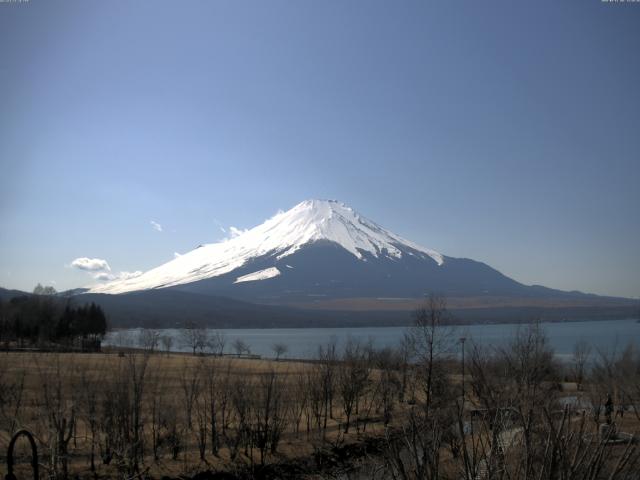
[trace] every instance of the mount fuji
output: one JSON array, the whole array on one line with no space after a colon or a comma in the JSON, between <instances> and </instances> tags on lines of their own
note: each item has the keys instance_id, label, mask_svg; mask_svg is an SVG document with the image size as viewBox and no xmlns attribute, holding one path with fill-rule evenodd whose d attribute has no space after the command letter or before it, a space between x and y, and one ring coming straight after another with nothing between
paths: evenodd
<instances>
[{"instance_id":1,"label":"mount fuji","mask_svg":"<svg viewBox=\"0 0 640 480\"><path fill-rule=\"evenodd\" d=\"M284 212L280 212L260 225L221 242L203 245L166 263L134 277L101 284L81 293L69 293L78 302L94 301L106 308L113 326L178 326L187 321L219 327L350 326L407 324L412 320L409 312L422 302L425 295L433 293L444 295L456 320L472 322L504 322L535 319L558 320L573 318L626 318L636 306L632 300L556 290L540 286L527 286L512 279L483 263L469 259L450 257L402 238L361 215L345 204L331 200L307 200Z\"/></svg>"},{"instance_id":2,"label":"mount fuji","mask_svg":"<svg viewBox=\"0 0 640 480\"><path fill-rule=\"evenodd\" d=\"M509 278L485 264L474 260L449 257L400 237L361 215L345 204L331 200L308 200L233 238L217 243L203 245L173 260L133 278L114 281L91 288L90 293L118 294L155 289L170 289L186 292L221 295L259 303L305 305L340 299L416 299L433 292L454 297L523 297L570 295L566 293L537 286L526 286Z\"/></svg>"},{"instance_id":3,"label":"mount fuji","mask_svg":"<svg viewBox=\"0 0 640 480\"><path fill-rule=\"evenodd\" d=\"M261 282L266 285L280 284L280 288L287 283L286 279L295 277L296 283L295 291L299 290L301 273L306 275L313 286L318 287L325 281L317 276L329 266L332 273L329 282L349 288L348 276L355 272L343 272L344 260L349 260L352 267L370 273L372 264L392 262L398 264L409 257L413 257L428 268L441 267L444 263L444 257L435 251L421 247L390 232L358 214L351 208L340 202L325 200L308 200L297 205L288 211L279 213L262 224L235 237L218 243L203 245L139 276L94 287L90 292L115 294L133 291L180 286L215 279L215 287L225 286L240 290L248 289L247 282ZM318 270L321 265L312 266L308 264L310 257L318 257L320 250L324 269Z\"/></svg>"}]
</instances>

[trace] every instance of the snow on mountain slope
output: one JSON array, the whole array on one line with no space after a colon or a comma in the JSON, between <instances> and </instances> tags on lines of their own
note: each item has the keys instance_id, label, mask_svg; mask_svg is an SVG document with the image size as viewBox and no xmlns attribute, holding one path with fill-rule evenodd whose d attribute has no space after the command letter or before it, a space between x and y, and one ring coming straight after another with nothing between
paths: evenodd
<instances>
[{"instance_id":1,"label":"snow on mountain slope","mask_svg":"<svg viewBox=\"0 0 640 480\"><path fill-rule=\"evenodd\" d=\"M342 203L329 200L308 200L297 205L288 211L279 213L262 224L235 237L218 243L203 245L175 259L134 278L114 281L91 288L90 293L119 293L180 285L226 274L244 265L252 259L273 253L279 259L292 254L307 245L317 241L335 242L357 258L364 260L363 254L368 253L375 257L384 256L398 259L409 250L423 253L439 265L443 264L444 260L442 255L432 250L424 248L390 232L358 214L351 208Z\"/></svg>"},{"instance_id":2,"label":"snow on mountain slope","mask_svg":"<svg viewBox=\"0 0 640 480\"><path fill-rule=\"evenodd\" d=\"M245 275L238 277L234 283L238 283L263 280L276 277L282 273L275 267L272 267L265 269Z\"/></svg>"}]
</instances>

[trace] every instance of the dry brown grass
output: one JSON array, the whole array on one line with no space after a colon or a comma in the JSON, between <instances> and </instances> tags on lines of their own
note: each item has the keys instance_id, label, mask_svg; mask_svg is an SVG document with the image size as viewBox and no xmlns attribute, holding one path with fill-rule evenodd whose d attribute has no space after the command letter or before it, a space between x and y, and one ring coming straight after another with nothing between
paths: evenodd
<instances>
[{"instance_id":1,"label":"dry brown grass","mask_svg":"<svg viewBox=\"0 0 640 480\"><path fill-rule=\"evenodd\" d=\"M232 462L229 448L223 443L218 455L213 455L208 447L205 462L199 459L196 428L187 429L185 417L183 378L199 368L214 368L220 377L229 371L229 380L245 379L249 384L259 385L259 380L274 371L282 381L283 397L288 406L293 406L299 401L298 378L316 368L316 364L305 362L194 356L187 354L173 354L155 353L148 356L143 404L145 455L141 469L156 478L208 470L227 470L236 462L248 464L252 459L243 452ZM22 405L17 427L33 431L39 441L41 463L46 463L48 439L46 411L42 404L44 385L60 377L66 409L75 408L79 421L70 444L70 473L82 477L90 477L89 460L90 440L88 426L82 415L81 389L88 384L103 392L113 387L113 380L122 376L132 358L143 359L143 353L132 351L122 356L115 352L98 354L60 353L0 353L0 387L15 382L25 375ZM283 434L276 454L269 457L270 463L308 457L321 446L356 442L362 439L362 423L345 435L342 430L344 415L336 392L333 411L324 433L313 428L308 433L304 417L297 433L291 418ZM164 409L176 412L183 436L184 448L175 461L166 445L160 448L159 460L154 460L150 445L150 399L161 397ZM359 420L366 420L366 435L382 436L385 430L379 409L373 407L367 415L361 411ZM6 470L5 454L9 441L8 418L0 416L0 476L4 477ZM624 417L616 416L615 421L620 431L635 433L640 430L640 422L632 412L626 412ZM105 466L98 455L96 460L97 474L103 477L124 477L114 463ZM459 466L447 448L442 447L442 471L454 472ZM409 404L396 403L392 424L397 426L404 422ZM448 378L455 392L459 387L461 378L457 373L458 363L447 364ZM371 384L363 402L369 401L381 372L372 369L370 373ZM22 445L21 478L29 477L28 458ZM480 405L467 388L467 408ZM587 423L587 432L596 434L597 423L589 419ZM585 395L572 389L568 395ZM253 451L253 460L257 462L257 454ZM418 401L422 397L418 388Z\"/></svg>"},{"instance_id":2,"label":"dry brown grass","mask_svg":"<svg viewBox=\"0 0 640 480\"><path fill-rule=\"evenodd\" d=\"M227 371L231 372L231 378L243 377L256 380L272 371L284 380L284 400L292 404L297 401L294 383L297 377L314 366L310 363L224 357L206 357L178 354L155 353L148 356L143 405L145 428L145 450L144 467L151 476L158 478L164 475L175 476L182 473L201 471L207 469L224 469L230 465L229 450L223 445L216 457L207 448L206 462L201 461L198 454L195 427L190 432L186 426L181 379L188 372L199 368L216 368L220 375ZM40 462L45 462L47 438L45 411L42 405L43 383L61 377L66 406L75 408L78 421L70 447L70 470L73 475L90 476L89 463L90 440L88 426L82 418L78 390L82 388L83 381L108 387L110 380L125 368L130 355L141 357L142 353L130 352L121 357L117 352L94 354L68 353L28 353L6 352L0 354L4 383L11 382L25 375L22 405L17 428L25 428L34 433L39 441ZM306 432L306 422L302 419L300 432L296 433L291 420L283 435L277 453L270 458L270 462L307 456L325 442L356 442L360 435L355 427L346 435L340 431L342 415L336 398L332 417L329 421L324 439L317 431ZM174 409L180 418L184 439L184 450L175 461L165 447L161 449L159 461L154 461L150 451L148 402L152 395L161 395L165 409ZM10 437L7 424L0 424L0 476L6 475L5 457ZM96 460L97 472L99 476L117 476L118 472L113 464L103 465L98 453ZM381 433L383 428L378 418L366 426L368 434ZM22 460L21 470L28 470L25 443L19 450ZM249 463L250 459L240 453L240 461Z\"/></svg>"}]
</instances>

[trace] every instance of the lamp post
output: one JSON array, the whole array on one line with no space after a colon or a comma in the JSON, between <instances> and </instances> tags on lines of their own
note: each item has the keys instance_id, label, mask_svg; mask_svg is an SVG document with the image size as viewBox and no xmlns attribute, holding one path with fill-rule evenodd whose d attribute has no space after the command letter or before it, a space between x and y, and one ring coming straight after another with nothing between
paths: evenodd
<instances>
[{"instance_id":1,"label":"lamp post","mask_svg":"<svg viewBox=\"0 0 640 480\"><path fill-rule=\"evenodd\" d=\"M465 351L464 344L465 346L466 337L462 336L459 340L461 344L462 355L461 359L462 375L462 404L464 407L465 395Z\"/></svg>"}]
</instances>

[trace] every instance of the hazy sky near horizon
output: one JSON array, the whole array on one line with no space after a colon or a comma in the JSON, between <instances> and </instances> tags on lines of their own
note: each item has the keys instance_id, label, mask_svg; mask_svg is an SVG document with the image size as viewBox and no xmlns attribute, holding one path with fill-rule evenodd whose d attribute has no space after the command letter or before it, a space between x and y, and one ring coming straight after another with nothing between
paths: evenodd
<instances>
[{"instance_id":1,"label":"hazy sky near horizon","mask_svg":"<svg viewBox=\"0 0 640 480\"><path fill-rule=\"evenodd\" d=\"M80 257L106 260L113 274L147 270L199 245L223 239L231 227L249 228L307 198L337 198L392 231L446 255L482 260L522 283L636 298L640 291L640 3L606 3L599 0L519 2L507 1L295 1L31 0L25 3L0 3L0 286L31 290L38 281L61 290L94 283Z\"/></svg>"}]
</instances>

